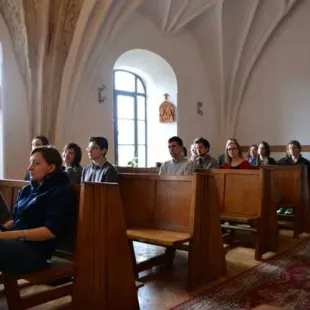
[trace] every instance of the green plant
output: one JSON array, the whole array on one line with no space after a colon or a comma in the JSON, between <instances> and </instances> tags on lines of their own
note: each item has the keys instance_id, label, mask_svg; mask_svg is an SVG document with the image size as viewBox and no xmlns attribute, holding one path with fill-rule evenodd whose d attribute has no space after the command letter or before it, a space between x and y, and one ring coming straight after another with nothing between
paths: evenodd
<instances>
[{"instance_id":1,"label":"green plant","mask_svg":"<svg viewBox=\"0 0 310 310\"><path fill-rule=\"evenodd\" d=\"M135 156L132 160L127 163L127 166L134 167L138 167L138 158L136 157Z\"/></svg>"}]
</instances>

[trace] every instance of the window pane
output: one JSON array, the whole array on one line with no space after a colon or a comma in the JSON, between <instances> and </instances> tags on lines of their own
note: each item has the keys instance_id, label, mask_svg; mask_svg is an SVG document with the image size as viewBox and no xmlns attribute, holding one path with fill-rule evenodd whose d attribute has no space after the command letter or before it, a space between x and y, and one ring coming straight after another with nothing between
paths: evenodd
<instances>
[{"instance_id":1,"label":"window pane","mask_svg":"<svg viewBox=\"0 0 310 310\"><path fill-rule=\"evenodd\" d=\"M134 136L135 138L134 131L134 121L132 120L120 120L119 118L118 123L118 144L134 144L135 142Z\"/></svg>"},{"instance_id":2,"label":"window pane","mask_svg":"<svg viewBox=\"0 0 310 310\"><path fill-rule=\"evenodd\" d=\"M138 144L146 144L145 137L146 139L145 130L145 121L138 121Z\"/></svg>"},{"instance_id":3,"label":"window pane","mask_svg":"<svg viewBox=\"0 0 310 310\"><path fill-rule=\"evenodd\" d=\"M118 145L118 165L121 166L128 166L128 162L133 160L134 158L134 146L132 145Z\"/></svg>"},{"instance_id":4,"label":"window pane","mask_svg":"<svg viewBox=\"0 0 310 310\"><path fill-rule=\"evenodd\" d=\"M145 93L145 90L141 81L139 80L141 79L137 79L137 92L140 93Z\"/></svg>"},{"instance_id":5,"label":"window pane","mask_svg":"<svg viewBox=\"0 0 310 310\"><path fill-rule=\"evenodd\" d=\"M118 90L128 91L135 92L135 76L132 74L127 72L119 71L115 71L115 89Z\"/></svg>"},{"instance_id":6,"label":"window pane","mask_svg":"<svg viewBox=\"0 0 310 310\"><path fill-rule=\"evenodd\" d=\"M138 148L138 166L141 167L146 167L146 158L145 149L145 145L139 145Z\"/></svg>"},{"instance_id":7,"label":"window pane","mask_svg":"<svg viewBox=\"0 0 310 310\"><path fill-rule=\"evenodd\" d=\"M117 99L116 97L117 103L117 117L119 118L134 119L134 97L121 95L117 95Z\"/></svg>"},{"instance_id":8,"label":"window pane","mask_svg":"<svg viewBox=\"0 0 310 310\"><path fill-rule=\"evenodd\" d=\"M137 111L138 119L143 120L145 120L145 97L141 96L137 96Z\"/></svg>"}]
</instances>

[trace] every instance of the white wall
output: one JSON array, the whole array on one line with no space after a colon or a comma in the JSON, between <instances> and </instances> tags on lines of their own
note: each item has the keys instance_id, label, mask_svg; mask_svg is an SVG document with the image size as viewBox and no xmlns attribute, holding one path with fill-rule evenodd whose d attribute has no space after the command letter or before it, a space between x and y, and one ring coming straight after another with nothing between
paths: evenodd
<instances>
[{"instance_id":1,"label":"white wall","mask_svg":"<svg viewBox=\"0 0 310 310\"><path fill-rule=\"evenodd\" d=\"M30 147L29 143L30 139L29 136L27 111L26 102L26 94L25 89L17 64L12 48L12 45L8 30L1 16L0 17L0 39L3 51L3 71L1 99L2 105L3 129L3 173L5 178L23 179L29 160L28 156Z\"/></svg>"},{"instance_id":2,"label":"white wall","mask_svg":"<svg viewBox=\"0 0 310 310\"><path fill-rule=\"evenodd\" d=\"M136 12L126 26L112 43L101 66L95 74L97 78L93 81L94 87L93 92L88 94L83 95L82 102L72 116L72 120L68 125L68 134L67 139L74 140L85 146L88 137L91 133L105 135L110 141L110 150L108 155L109 159L113 161L114 156L113 151L113 121L112 117L113 109L113 92L113 79L112 74L114 65L119 56L128 50L137 49L143 49L151 51L163 57L171 66L176 74L178 85L178 100L177 121L178 133L183 139L187 147L197 135L202 135L208 138L212 144L215 138L215 128L216 122L214 116L214 110L210 104L208 89L204 82L206 78L203 67L203 62L196 42L190 34L185 31L178 35L169 38L163 37L157 27L148 19ZM97 90L95 87L106 84L108 88L107 92L108 102L104 105L97 104ZM199 116L196 112L196 101L204 101L204 116ZM163 156L158 155L158 158L169 158L168 149ZM84 163L88 161L84 158ZM89 121L86 120L86 115Z\"/></svg>"},{"instance_id":3,"label":"white wall","mask_svg":"<svg viewBox=\"0 0 310 310\"><path fill-rule=\"evenodd\" d=\"M310 1L305 1L304 4L297 8L293 15L282 24L271 41L258 64L248 86L241 108L238 120L237 135L242 144L248 144L257 143L261 140L265 140L274 145L280 145L285 144L292 139L297 139L303 144L310 144L309 124L310 106L310 37L307 29L310 29Z\"/></svg>"}]
</instances>

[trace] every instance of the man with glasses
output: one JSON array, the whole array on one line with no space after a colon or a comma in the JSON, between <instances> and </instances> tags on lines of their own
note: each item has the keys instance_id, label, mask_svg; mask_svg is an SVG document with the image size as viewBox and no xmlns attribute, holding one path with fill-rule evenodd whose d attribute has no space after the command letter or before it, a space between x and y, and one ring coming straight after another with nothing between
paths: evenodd
<instances>
[{"instance_id":1,"label":"man with glasses","mask_svg":"<svg viewBox=\"0 0 310 310\"><path fill-rule=\"evenodd\" d=\"M84 168L82 173L81 180L81 184L85 182L107 182L118 183L118 175L117 171L113 165L107 161L106 156L108 148L108 142L106 138L102 137L90 137L89 140L88 147L85 149L87 150L89 159L91 158L92 164Z\"/></svg>"}]
</instances>

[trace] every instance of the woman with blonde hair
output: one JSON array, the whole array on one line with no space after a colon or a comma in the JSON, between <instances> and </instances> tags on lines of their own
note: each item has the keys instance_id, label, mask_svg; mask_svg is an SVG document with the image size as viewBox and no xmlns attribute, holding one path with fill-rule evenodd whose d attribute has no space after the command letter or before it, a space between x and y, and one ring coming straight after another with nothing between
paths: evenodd
<instances>
[{"instance_id":1,"label":"woman with blonde hair","mask_svg":"<svg viewBox=\"0 0 310 310\"><path fill-rule=\"evenodd\" d=\"M225 151L225 162L222 168L225 169L251 169L251 166L248 161L243 158L241 149L239 144L236 139L231 139L227 141Z\"/></svg>"}]
</instances>

